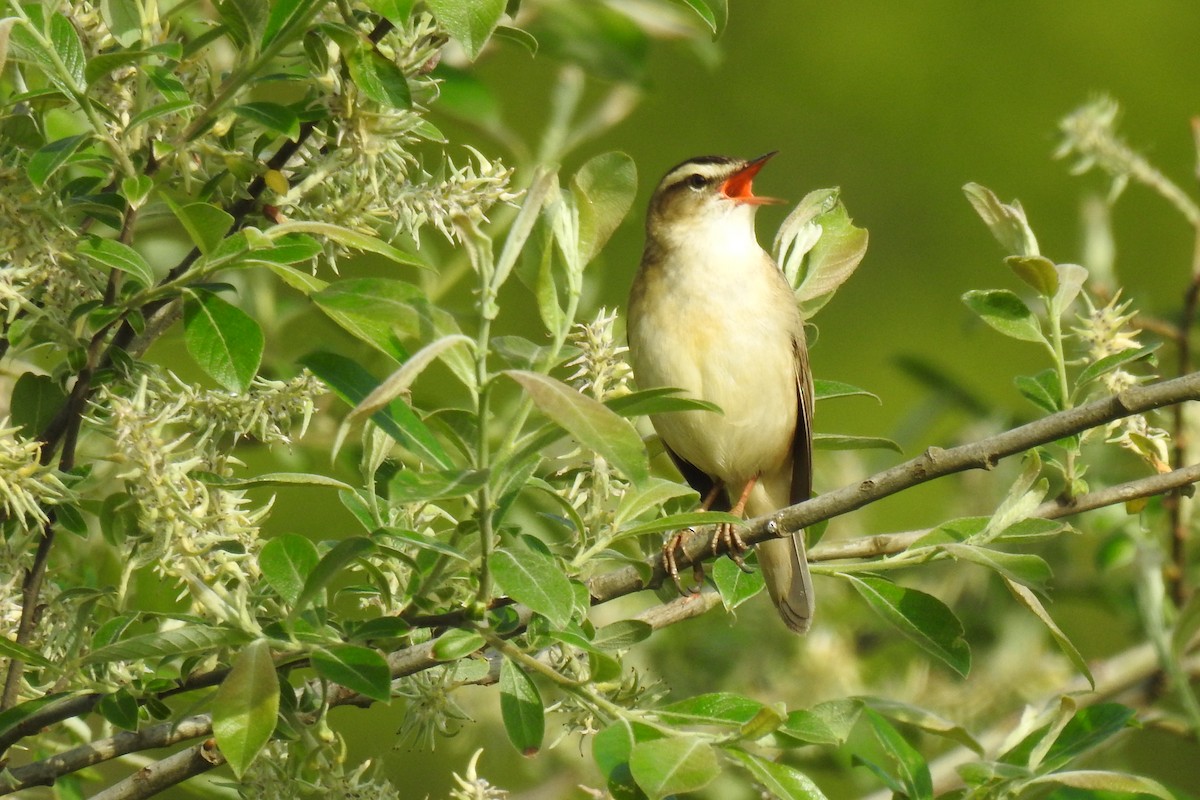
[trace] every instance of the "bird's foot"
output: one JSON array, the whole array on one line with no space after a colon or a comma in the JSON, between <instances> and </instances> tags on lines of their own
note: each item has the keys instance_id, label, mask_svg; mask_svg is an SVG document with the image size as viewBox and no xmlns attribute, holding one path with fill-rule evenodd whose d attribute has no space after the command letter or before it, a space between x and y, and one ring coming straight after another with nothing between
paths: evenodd
<instances>
[{"instance_id":1,"label":"bird's foot","mask_svg":"<svg viewBox=\"0 0 1200 800\"><path fill-rule=\"evenodd\" d=\"M683 538L692 531L687 529L675 533L667 540L662 549L662 558L666 571L681 595L699 594L705 575L702 561L698 559L692 565L695 584L691 589L686 589L680 578L677 560L677 553L686 553L682 547Z\"/></svg>"},{"instance_id":2,"label":"bird's foot","mask_svg":"<svg viewBox=\"0 0 1200 800\"><path fill-rule=\"evenodd\" d=\"M738 531L738 526L731 523L720 523L717 528L710 545L713 555L717 555L723 546L731 560L745 573L752 573L753 569L745 563L743 556L749 549Z\"/></svg>"}]
</instances>

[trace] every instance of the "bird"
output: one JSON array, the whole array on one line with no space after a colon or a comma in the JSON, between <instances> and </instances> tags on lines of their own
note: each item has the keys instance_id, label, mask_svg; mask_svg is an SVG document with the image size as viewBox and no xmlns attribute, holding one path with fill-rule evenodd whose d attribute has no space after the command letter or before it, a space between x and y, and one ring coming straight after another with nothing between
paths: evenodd
<instances>
[{"instance_id":1,"label":"bird","mask_svg":"<svg viewBox=\"0 0 1200 800\"><path fill-rule=\"evenodd\" d=\"M774 152L750 160L711 155L692 158L667 171L650 198L646 219L645 246L640 266L631 287L627 315L627 338L633 374L639 389L677 388L687 397L718 405L720 413L705 409L651 414L651 421L666 451L690 485L700 493L703 509L726 509L743 518L767 514L811 497L813 388L803 321L791 286L771 256L757 242L754 219L759 205L784 201L753 194L752 181ZM786 626L804 635L813 623L814 597L802 531L759 543L757 556L768 592ZM713 552L723 545L740 567L746 546L733 525L721 525L712 539ZM663 547L663 562L677 587L684 592L674 561L681 534L674 535Z\"/></svg>"}]
</instances>

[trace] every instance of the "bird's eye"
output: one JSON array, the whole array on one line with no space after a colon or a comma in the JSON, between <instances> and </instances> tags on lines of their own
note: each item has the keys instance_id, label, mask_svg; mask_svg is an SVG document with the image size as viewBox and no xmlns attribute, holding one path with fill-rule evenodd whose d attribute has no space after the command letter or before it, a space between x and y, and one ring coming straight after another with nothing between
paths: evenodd
<instances>
[{"instance_id":1,"label":"bird's eye","mask_svg":"<svg viewBox=\"0 0 1200 800\"><path fill-rule=\"evenodd\" d=\"M687 186L695 190L703 189L708 183L707 179L702 174L693 174L688 177L685 182Z\"/></svg>"}]
</instances>

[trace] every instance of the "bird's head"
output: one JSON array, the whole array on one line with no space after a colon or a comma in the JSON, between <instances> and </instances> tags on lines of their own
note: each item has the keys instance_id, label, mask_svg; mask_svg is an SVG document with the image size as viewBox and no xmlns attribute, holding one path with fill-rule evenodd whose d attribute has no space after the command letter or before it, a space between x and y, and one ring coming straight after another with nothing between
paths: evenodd
<instances>
[{"instance_id":1,"label":"bird's head","mask_svg":"<svg viewBox=\"0 0 1200 800\"><path fill-rule=\"evenodd\" d=\"M686 229L696 226L718 225L732 216L743 216L749 221L758 205L784 202L775 198L758 196L752 192L753 179L766 162L775 155L775 151L756 158L747 160L718 156L703 156L690 159L669 170L657 187L651 199L647 221L648 230L652 235L671 229Z\"/></svg>"}]
</instances>

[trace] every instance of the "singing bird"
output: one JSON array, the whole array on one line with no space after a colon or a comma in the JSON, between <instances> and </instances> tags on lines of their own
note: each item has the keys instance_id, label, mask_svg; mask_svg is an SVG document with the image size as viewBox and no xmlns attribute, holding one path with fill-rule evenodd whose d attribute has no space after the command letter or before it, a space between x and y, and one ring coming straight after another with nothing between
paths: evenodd
<instances>
[{"instance_id":1,"label":"singing bird","mask_svg":"<svg viewBox=\"0 0 1200 800\"><path fill-rule=\"evenodd\" d=\"M666 449L686 479L704 498L704 508L723 507L740 516L758 517L808 498L811 492L811 430L813 391L803 324L792 289L771 256L758 245L753 222L758 205L782 201L753 195L752 180L774 152L751 160L714 156L695 157L671 169L658 185L649 203L644 254L631 290L628 309L628 341L634 375L641 390L675 386L690 397L715 404L723 411L690 410L651 415L651 420ZM758 544L759 561L770 597L789 628L803 635L811 625L814 601L803 536L802 532ZM733 526L722 526L713 540L714 549L722 542L737 562L746 548ZM682 589L675 564L677 537L664 545L664 558L671 576Z\"/></svg>"}]
</instances>

